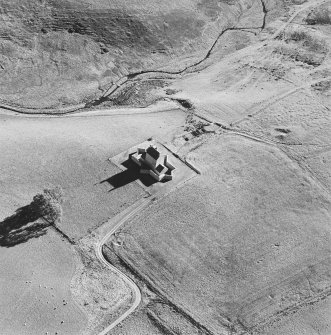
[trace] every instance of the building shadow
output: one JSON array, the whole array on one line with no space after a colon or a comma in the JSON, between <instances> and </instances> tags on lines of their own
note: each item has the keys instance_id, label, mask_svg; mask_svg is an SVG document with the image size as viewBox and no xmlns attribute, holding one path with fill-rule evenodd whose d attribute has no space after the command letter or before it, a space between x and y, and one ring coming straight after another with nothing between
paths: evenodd
<instances>
[{"instance_id":1,"label":"building shadow","mask_svg":"<svg viewBox=\"0 0 331 335\"><path fill-rule=\"evenodd\" d=\"M38 221L40 217L33 208L32 203L28 205L20 208L16 210L15 214L11 216L4 219L0 224L0 247L12 247L22 243L26 242L32 238L37 238L46 234L47 228L50 224L43 221Z\"/></svg>"},{"instance_id":2,"label":"building shadow","mask_svg":"<svg viewBox=\"0 0 331 335\"><path fill-rule=\"evenodd\" d=\"M113 188L109 192L129 184L135 181L140 181L145 187L149 187L158 182L149 175L141 174L140 171L140 167L136 164L129 158L121 164L126 169L100 182L101 183L106 183L110 184Z\"/></svg>"}]
</instances>

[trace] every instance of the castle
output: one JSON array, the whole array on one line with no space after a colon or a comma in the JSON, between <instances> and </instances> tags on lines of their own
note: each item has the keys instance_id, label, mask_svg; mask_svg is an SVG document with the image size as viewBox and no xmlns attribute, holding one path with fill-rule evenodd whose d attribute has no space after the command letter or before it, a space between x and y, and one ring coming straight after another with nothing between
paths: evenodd
<instances>
[{"instance_id":1,"label":"castle","mask_svg":"<svg viewBox=\"0 0 331 335\"><path fill-rule=\"evenodd\" d=\"M145 174L149 174L153 178L158 181L167 181L173 179L172 173L175 168L168 160L168 155L161 155L156 146L151 144L147 149L138 148L136 152L130 156L133 162L140 166L140 173Z\"/></svg>"}]
</instances>

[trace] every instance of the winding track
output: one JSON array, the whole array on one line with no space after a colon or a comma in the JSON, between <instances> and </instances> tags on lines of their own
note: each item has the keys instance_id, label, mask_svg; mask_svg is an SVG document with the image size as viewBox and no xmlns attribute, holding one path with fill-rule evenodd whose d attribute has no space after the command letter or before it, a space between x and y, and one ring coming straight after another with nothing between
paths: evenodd
<instances>
[{"instance_id":1,"label":"winding track","mask_svg":"<svg viewBox=\"0 0 331 335\"><path fill-rule=\"evenodd\" d=\"M127 276L115 267L108 262L105 258L102 251L103 245L105 244L112 234L114 234L118 228L122 226L126 221L136 214L151 202L150 196L147 198L143 198L128 208L118 222L104 235L99 241L96 247L96 255L100 262L104 264L108 268L109 268L120 276L129 286L132 290L134 294L134 299L133 303L129 309L125 312L117 319L103 330L97 334L99 335L105 335L112 329L120 323L133 312L137 308L140 303L141 299L141 293L137 285ZM113 218L106 223L106 225L110 225L113 221L117 220Z\"/></svg>"}]
</instances>

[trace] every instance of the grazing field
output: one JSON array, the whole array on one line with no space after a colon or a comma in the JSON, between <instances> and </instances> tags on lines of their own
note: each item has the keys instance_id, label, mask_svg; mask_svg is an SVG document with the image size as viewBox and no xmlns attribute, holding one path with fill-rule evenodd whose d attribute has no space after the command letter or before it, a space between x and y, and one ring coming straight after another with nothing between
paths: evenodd
<instances>
[{"instance_id":1,"label":"grazing field","mask_svg":"<svg viewBox=\"0 0 331 335\"><path fill-rule=\"evenodd\" d=\"M331 306L331 300L329 296L328 298L323 301L321 301L318 305L308 306L304 308L296 314L289 319L285 318L283 322L272 327L263 334L266 335L297 335L310 334L329 335L331 331L331 316L330 312Z\"/></svg>"},{"instance_id":2,"label":"grazing field","mask_svg":"<svg viewBox=\"0 0 331 335\"><path fill-rule=\"evenodd\" d=\"M152 136L157 136L170 139L173 133L184 124L185 115L181 110L176 111L144 115L130 116L56 118L23 118L17 119L10 117L1 117L1 139L2 149L1 169L6 172L0 176L3 187L5 197L12 205L10 210L5 214L10 215L18 207L29 203L34 195L48 185L61 185L65 192L64 215L61 226L64 231L73 238L78 238L85 235L88 230L96 226L106 219L122 210L127 205L140 198L143 190L134 183L128 185L113 192L108 192L111 188L108 183L102 182L119 171L117 167L109 162L108 158Z\"/></svg>"},{"instance_id":3,"label":"grazing field","mask_svg":"<svg viewBox=\"0 0 331 335\"><path fill-rule=\"evenodd\" d=\"M104 180L120 171L117 167L108 161L109 157L153 135L171 139L174 133L180 130L186 115L181 111L175 110L161 113L142 115L50 118L0 116L0 145L1 153L0 168L2 172L0 178L1 189L0 200L0 224L2 228L10 222L9 217L17 215L17 209L27 205L32 201L33 196L44 188L59 185L65 192L62 222L58 224L59 228L74 241L78 241L90 231L143 196L145 192L137 183L133 182L113 192L108 192L111 188ZM42 332L65 334L83 334L90 320L88 303L92 306L94 302L89 298L99 295L100 302L94 310L95 315L99 311L105 313L108 307L113 305L121 310L121 299L126 302L131 293L122 281L110 271L104 272L101 266L91 265L94 257L87 256L95 250L84 249L81 260L71 244L50 228L39 227L36 223L22 224L19 231L13 230L10 242L6 236L1 236L1 271L0 313L2 316L0 322L1 334L36 334ZM74 281L83 287L73 289L81 295L78 300L79 308L73 301L70 290L70 282L78 265L80 274ZM90 271L84 274L84 265L89 265ZM103 320L94 315L93 318L101 324ZM108 299L103 305L99 305L104 299ZM107 295L103 293L102 289L107 289ZM88 314L84 315L81 309Z\"/></svg>"},{"instance_id":4,"label":"grazing field","mask_svg":"<svg viewBox=\"0 0 331 335\"><path fill-rule=\"evenodd\" d=\"M331 151L330 146L329 148L321 149L320 152L316 152L310 155L307 155L307 157L305 161L308 165L316 174L319 179L323 185L330 190L331 190Z\"/></svg>"},{"instance_id":5,"label":"grazing field","mask_svg":"<svg viewBox=\"0 0 331 335\"><path fill-rule=\"evenodd\" d=\"M331 127L330 102L324 103L311 92L299 91L281 99L265 109L260 113L250 118L246 118L242 122L238 124L238 129L241 129L251 134L257 135L282 145L284 150L298 161L300 165L306 166L314 173L315 177L325 189L331 190L330 152L331 138Z\"/></svg>"},{"instance_id":6,"label":"grazing field","mask_svg":"<svg viewBox=\"0 0 331 335\"><path fill-rule=\"evenodd\" d=\"M1 264L0 307L1 318L0 322L1 334L7 335L16 334L27 334L32 335L50 333L80 335L87 324L87 318L74 302L69 289L71 279L75 271L77 260L71 245L65 242L53 231L49 230L46 235L22 244L9 248L1 247L0 260Z\"/></svg>"},{"instance_id":7,"label":"grazing field","mask_svg":"<svg viewBox=\"0 0 331 335\"><path fill-rule=\"evenodd\" d=\"M323 103L312 93L308 93L302 90L291 94L276 101L259 113L243 120L238 124L238 128L275 141L282 144L293 145L292 150L302 154L307 154L324 149L331 143L331 130L330 128L331 118L328 105Z\"/></svg>"},{"instance_id":8,"label":"grazing field","mask_svg":"<svg viewBox=\"0 0 331 335\"><path fill-rule=\"evenodd\" d=\"M123 264L157 292L171 301L204 326L215 333L226 332L227 327L244 331L256 329L284 311L314 299L321 299L330 290L330 199L313 179L277 148L233 135L222 135L210 139L189 154L187 158L201 169L202 175L186 183L182 188L153 204L144 212L125 226L117 236L121 243L107 243L117 255Z\"/></svg>"}]
</instances>

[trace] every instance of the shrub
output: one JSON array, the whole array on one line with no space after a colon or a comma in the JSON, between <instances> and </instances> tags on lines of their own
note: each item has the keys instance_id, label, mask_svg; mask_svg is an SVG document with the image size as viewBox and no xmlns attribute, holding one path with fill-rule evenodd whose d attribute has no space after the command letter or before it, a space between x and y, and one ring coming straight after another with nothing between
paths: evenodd
<instances>
[{"instance_id":1,"label":"shrub","mask_svg":"<svg viewBox=\"0 0 331 335\"><path fill-rule=\"evenodd\" d=\"M285 40L286 42L293 41L297 42L310 40L311 38L311 36L307 33L303 31L299 30L293 30L291 31L286 33L285 36Z\"/></svg>"},{"instance_id":2,"label":"shrub","mask_svg":"<svg viewBox=\"0 0 331 335\"><path fill-rule=\"evenodd\" d=\"M299 29L295 30L293 30L286 32L283 36L283 40L287 43L291 42L295 42L299 44L307 50L320 53L324 53L327 51L326 44L324 41L317 38L309 33Z\"/></svg>"},{"instance_id":3,"label":"shrub","mask_svg":"<svg viewBox=\"0 0 331 335\"><path fill-rule=\"evenodd\" d=\"M311 12L307 17L306 19L306 23L310 25L318 25L316 24L325 25L331 24L331 17L330 10L327 8L321 8L316 11Z\"/></svg>"},{"instance_id":4,"label":"shrub","mask_svg":"<svg viewBox=\"0 0 331 335\"><path fill-rule=\"evenodd\" d=\"M61 187L57 187L52 189L44 189L43 193L38 194L34 197L31 205L35 213L40 217L41 217L51 224L55 224L61 218L62 212L62 207L61 205L63 201L63 191Z\"/></svg>"},{"instance_id":5,"label":"shrub","mask_svg":"<svg viewBox=\"0 0 331 335\"><path fill-rule=\"evenodd\" d=\"M187 115L186 120L186 128L185 126L184 130L190 132L194 135L196 136L204 131L204 127L209 124L204 122L203 122L194 118L192 114L191 113Z\"/></svg>"},{"instance_id":6,"label":"shrub","mask_svg":"<svg viewBox=\"0 0 331 335\"><path fill-rule=\"evenodd\" d=\"M317 66L321 65L324 59L324 55L323 53L319 54L315 52L309 51L307 51L301 48L296 48L295 46L291 45L281 45L275 48L275 52L284 56L288 58L290 58L296 61L308 64L308 65Z\"/></svg>"}]
</instances>

